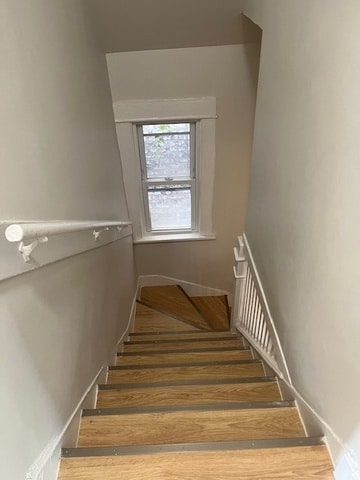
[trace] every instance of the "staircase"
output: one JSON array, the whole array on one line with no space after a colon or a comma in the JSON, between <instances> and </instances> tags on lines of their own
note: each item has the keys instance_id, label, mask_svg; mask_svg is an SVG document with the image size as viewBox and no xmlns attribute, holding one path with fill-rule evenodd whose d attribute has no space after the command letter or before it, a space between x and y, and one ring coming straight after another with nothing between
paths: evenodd
<instances>
[{"instance_id":1,"label":"staircase","mask_svg":"<svg viewBox=\"0 0 360 480\"><path fill-rule=\"evenodd\" d=\"M137 309L134 331L117 357L117 365L109 367L107 383L99 386L96 409L83 411L77 448L64 449L58 480L201 480L333 479L332 467L327 450L320 437L307 437L294 401L281 397L276 377L264 372L268 371L240 336L229 332L229 319L226 299L222 297L207 297L189 298L179 286L143 287Z\"/></svg>"}]
</instances>

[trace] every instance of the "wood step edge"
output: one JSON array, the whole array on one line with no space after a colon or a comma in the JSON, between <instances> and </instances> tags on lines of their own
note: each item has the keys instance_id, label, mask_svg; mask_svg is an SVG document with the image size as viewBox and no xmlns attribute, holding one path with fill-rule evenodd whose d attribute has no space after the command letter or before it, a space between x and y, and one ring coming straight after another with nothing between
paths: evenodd
<instances>
[{"instance_id":1,"label":"wood step edge","mask_svg":"<svg viewBox=\"0 0 360 480\"><path fill-rule=\"evenodd\" d=\"M193 330L175 331L169 330L171 331L149 332L138 332L130 333L129 335L134 337L138 336L142 336L149 335L147 336L176 335L181 335L186 334L192 335L203 334L216 335L224 333L231 333L230 330L219 330L215 331L211 330L198 330L200 331ZM242 336L239 334L233 334L231 335L238 336Z\"/></svg>"},{"instance_id":2,"label":"wood step edge","mask_svg":"<svg viewBox=\"0 0 360 480\"><path fill-rule=\"evenodd\" d=\"M97 409L84 409L82 412L82 417L97 416L131 415L141 414L182 412L205 411L243 410L250 410L292 408L296 407L295 401L285 401L266 401L244 402L222 403L217 403L194 405L172 406L165 406L159 407L155 406L147 407L111 408Z\"/></svg>"},{"instance_id":3,"label":"wood step edge","mask_svg":"<svg viewBox=\"0 0 360 480\"><path fill-rule=\"evenodd\" d=\"M211 331L210 328L205 328L199 325L194 322L194 323L179 316L170 313L166 311L159 308L153 306L149 303L145 301L141 300L137 300L137 304L138 303L166 316L175 320L180 321L185 324L189 325L198 329L201 331Z\"/></svg>"},{"instance_id":4,"label":"wood step edge","mask_svg":"<svg viewBox=\"0 0 360 480\"><path fill-rule=\"evenodd\" d=\"M228 295L224 295L224 300L227 313L227 314L229 325L231 324L231 310L228 300Z\"/></svg>"},{"instance_id":5,"label":"wood step edge","mask_svg":"<svg viewBox=\"0 0 360 480\"><path fill-rule=\"evenodd\" d=\"M194 353L198 353L224 351L250 351L251 349L250 347L241 346L237 347L213 347L202 349L195 349L197 348L190 349L168 350L147 350L143 352L142 351L128 352L118 352L117 355L118 357L125 356L139 356L150 355L167 354Z\"/></svg>"},{"instance_id":6,"label":"wood step edge","mask_svg":"<svg viewBox=\"0 0 360 480\"><path fill-rule=\"evenodd\" d=\"M154 364L132 365L116 365L108 367L108 371L129 370L159 369L160 370L164 368L189 367L195 367L228 366L259 364L263 364L262 359L245 359L241 360L226 360L198 362L186 363L178 363L178 362L162 364Z\"/></svg>"},{"instance_id":7,"label":"wood step edge","mask_svg":"<svg viewBox=\"0 0 360 480\"><path fill-rule=\"evenodd\" d=\"M242 338L234 335L234 337L223 337L219 336L210 338L198 338L180 339L148 340L133 341L133 340L124 342L124 345L149 345L153 344L156 345L166 343L173 343L186 342L190 343L205 342L209 342L226 341L224 342L238 340L240 343L242 340Z\"/></svg>"},{"instance_id":8,"label":"wood step edge","mask_svg":"<svg viewBox=\"0 0 360 480\"><path fill-rule=\"evenodd\" d=\"M319 436L315 437L282 438L272 439L253 439L237 441L208 442L200 443L167 444L159 445L123 446L99 447L86 447L66 448L62 449L62 457L65 458L107 456L132 455L137 455L163 453L196 452L210 451L249 450L259 449L288 448L314 446L321 446L325 445L322 437Z\"/></svg>"},{"instance_id":9,"label":"wood step edge","mask_svg":"<svg viewBox=\"0 0 360 480\"><path fill-rule=\"evenodd\" d=\"M184 294L188 301L199 314L204 321L208 326L209 330L212 330L212 328L210 324L207 319L203 313L198 307L192 300L190 296L189 296L181 285L176 285L179 290Z\"/></svg>"},{"instance_id":10,"label":"wood step edge","mask_svg":"<svg viewBox=\"0 0 360 480\"><path fill-rule=\"evenodd\" d=\"M111 384L98 384L98 391L111 390L122 390L138 388L170 387L177 386L195 386L218 385L244 384L255 383L277 382L277 378L274 376L268 376L264 377L245 377L230 379L221 379L187 380L170 381L160 382L133 383Z\"/></svg>"}]
</instances>

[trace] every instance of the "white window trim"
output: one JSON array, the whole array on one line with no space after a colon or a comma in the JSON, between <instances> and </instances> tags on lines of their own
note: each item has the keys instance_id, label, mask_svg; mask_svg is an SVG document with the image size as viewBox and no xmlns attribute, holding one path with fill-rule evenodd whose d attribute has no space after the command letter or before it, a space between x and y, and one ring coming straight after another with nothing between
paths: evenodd
<instances>
[{"instance_id":1,"label":"white window trim","mask_svg":"<svg viewBox=\"0 0 360 480\"><path fill-rule=\"evenodd\" d=\"M118 101L114 105L114 112L118 142L122 164L126 194L130 216L133 222L134 243L204 240L215 239L212 223L212 205L215 164L215 138L216 100L213 96L200 98L173 99L167 100ZM189 233L176 233L152 234L146 231L141 180L141 172L136 124L150 122L195 121L197 122L196 143L197 172L198 178L197 195L197 232Z\"/></svg>"}]
</instances>

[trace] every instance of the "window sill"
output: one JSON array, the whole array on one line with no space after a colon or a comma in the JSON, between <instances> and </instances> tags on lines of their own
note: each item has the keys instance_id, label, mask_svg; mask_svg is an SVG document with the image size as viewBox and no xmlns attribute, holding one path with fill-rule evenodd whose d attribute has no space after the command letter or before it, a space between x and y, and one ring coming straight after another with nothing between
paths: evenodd
<instances>
[{"instance_id":1,"label":"window sill","mask_svg":"<svg viewBox=\"0 0 360 480\"><path fill-rule=\"evenodd\" d=\"M146 236L136 239L132 242L136 245L137 244L156 243L173 242L196 241L216 240L216 234L203 235L195 233L189 233L187 234L171 234Z\"/></svg>"}]
</instances>

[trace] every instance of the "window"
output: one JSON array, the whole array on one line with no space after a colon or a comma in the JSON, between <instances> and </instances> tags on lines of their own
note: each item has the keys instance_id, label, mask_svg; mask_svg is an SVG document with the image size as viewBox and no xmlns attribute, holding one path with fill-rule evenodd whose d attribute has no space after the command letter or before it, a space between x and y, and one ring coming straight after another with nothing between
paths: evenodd
<instances>
[{"instance_id":1,"label":"window","mask_svg":"<svg viewBox=\"0 0 360 480\"><path fill-rule=\"evenodd\" d=\"M131 101L122 101L114 104L115 122L122 164L126 195L131 219L133 223L134 243L191 240L215 239L212 229L212 202L215 156L215 132L216 104L214 98L200 98L198 99Z\"/></svg>"},{"instance_id":2,"label":"window","mask_svg":"<svg viewBox=\"0 0 360 480\"><path fill-rule=\"evenodd\" d=\"M137 126L139 151L141 166L142 187L145 216L146 231L151 233L160 232L187 232L196 231L196 168L195 139L196 123L186 123L145 124Z\"/></svg>"}]
</instances>

